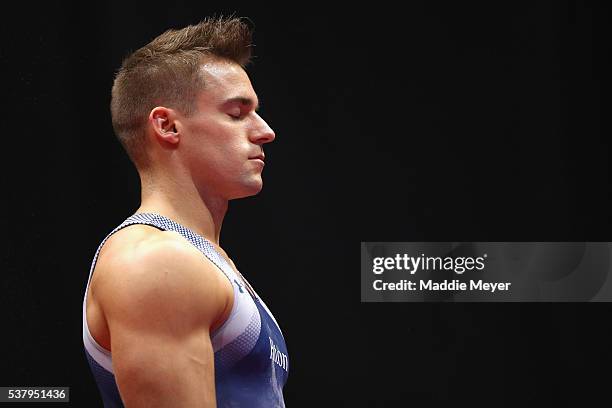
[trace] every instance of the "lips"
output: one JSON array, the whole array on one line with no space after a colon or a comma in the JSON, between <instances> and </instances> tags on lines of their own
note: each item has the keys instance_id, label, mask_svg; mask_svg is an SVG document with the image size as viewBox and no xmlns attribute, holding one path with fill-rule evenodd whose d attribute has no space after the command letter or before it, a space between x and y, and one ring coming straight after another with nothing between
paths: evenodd
<instances>
[{"instance_id":1,"label":"lips","mask_svg":"<svg viewBox=\"0 0 612 408\"><path fill-rule=\"evenodd\" d=\"M259 154L259 155L248 158L252 160L254 159L258 159L265 162L265 155L263 154Z\"/></svg>"}]
</instances>

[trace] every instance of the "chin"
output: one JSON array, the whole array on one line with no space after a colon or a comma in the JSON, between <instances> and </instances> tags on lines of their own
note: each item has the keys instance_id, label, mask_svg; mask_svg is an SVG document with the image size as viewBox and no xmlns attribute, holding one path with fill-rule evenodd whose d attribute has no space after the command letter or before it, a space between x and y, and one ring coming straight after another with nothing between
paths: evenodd
<instances>
[{"instance_id":1,"label":"chin","mask_svg":"<svg viewBox=\"0 0 612 408\"><path fill-rule=\"evenodd\" d=\"M248 183L241 186L240 190L235 192L230 199L235 199L244 198L256 195L262 190L263 186L263 182L260 177L259 180L254 180Z\"/></svg>"}]
</instances>

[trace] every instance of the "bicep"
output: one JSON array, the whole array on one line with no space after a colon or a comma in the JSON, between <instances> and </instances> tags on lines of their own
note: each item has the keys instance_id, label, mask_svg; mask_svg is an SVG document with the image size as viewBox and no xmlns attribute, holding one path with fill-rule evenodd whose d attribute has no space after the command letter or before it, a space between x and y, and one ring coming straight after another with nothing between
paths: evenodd
<instances>
[{"instance_id":1,"label":"bicep","mask_svg":"<svg viewBox=\"0 0 612 408\"><path fill-rule=\"evenodd\" d=\"M110 329L112 334L111 340L113 364L116 380L122 399L127 407L169 407L192 406L215 407L214 371L214 359L208 329L195 330L187 334L176 336L124 327L115 323Z\"/></svg>"}]
</instances>

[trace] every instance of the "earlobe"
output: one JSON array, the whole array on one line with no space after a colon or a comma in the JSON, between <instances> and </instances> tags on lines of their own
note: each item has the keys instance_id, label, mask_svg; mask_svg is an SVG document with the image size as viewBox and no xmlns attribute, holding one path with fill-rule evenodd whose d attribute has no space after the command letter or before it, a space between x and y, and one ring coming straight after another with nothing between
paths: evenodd
<instances>
[{"instance_id":1,"label":"earlobe","mask_svg":"<svg viewBox=\"0 0 612 408\"><path fill-rule=\"evenodd\" d=\"M168 128L161 128L160 130L162 138L164 141L169 143L174 144L178 143L179 139L179 136L174 125L172 127Z\"/></svg>"}]
</instances>

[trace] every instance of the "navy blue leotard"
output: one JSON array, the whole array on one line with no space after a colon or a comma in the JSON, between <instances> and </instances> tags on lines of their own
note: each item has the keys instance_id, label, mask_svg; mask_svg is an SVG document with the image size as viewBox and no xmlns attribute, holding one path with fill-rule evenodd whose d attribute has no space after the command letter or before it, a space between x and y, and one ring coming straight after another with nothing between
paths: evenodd
<instances>
[{"instance_id":1,"label":"navy blue leotard","mask_svg":"<svg viewBox=\"0 0 612 408\"><path fill-rule=\"evenodd\" d=\"M229 317L220 327L210 334L214 355L216 400L218 407L242 407L257 408L284 407L283 388L288 376L289 364L288 354L283 335L275 319L265 304L247 282L243 280L217 251L212 243L191 230L161 215L150 213L136 213L128 218L120 225L107 235L96 252L91 266L83 303L83 338L86 356L100 392L105 407L124 407L114 376L111 353L99 345L92 336L89 330L86 317L86 303L89 284L101 248L110 236L121 229L136 224L143 224L153 226L161 230L177 232L192 244L225 275L232 285L234 294L234 303Z\"/></svg>"}]
</instances>

